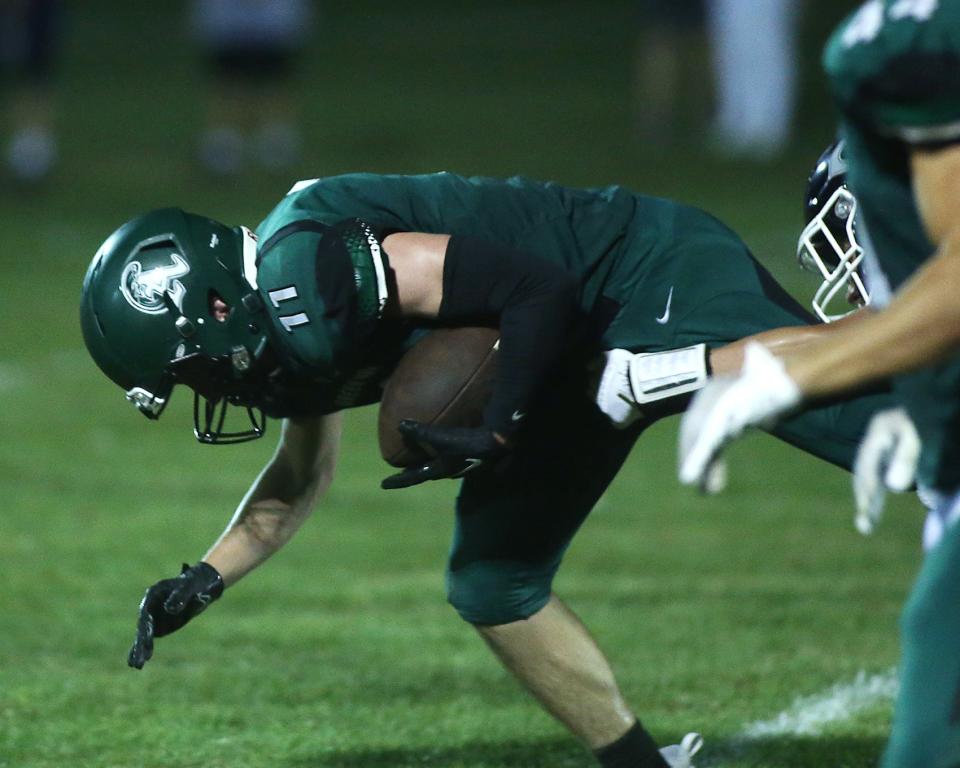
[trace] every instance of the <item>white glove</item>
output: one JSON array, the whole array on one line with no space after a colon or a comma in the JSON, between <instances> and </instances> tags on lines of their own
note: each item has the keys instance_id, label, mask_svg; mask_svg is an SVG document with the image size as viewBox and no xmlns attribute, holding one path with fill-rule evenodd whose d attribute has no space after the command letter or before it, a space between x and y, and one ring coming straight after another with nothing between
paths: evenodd
<instances>
[{"instance_id":1,"label":"white glove","mask_svg":"<svg viewBox=\"0 0 960 768\"><path fill-rule=\"evenodd\" d=\"M624 349L612 349L604 352L603 365L594 395L595 403L619 430L625 428L643 415L642 406L692 392L703 387L707 380L707 346L702 343L685 348L649 353L633 353Z\"/></svg>"},{"instance_id":2,"label":"white glove","mask_svg":"<svg viewBox=\"0 0 960 768\"><path fill-rule=\"evenodd\" d=\"M912 487L921 450L921 443L914 424L902 407L876 413L871 420L864 438L860 444L854 464L853 481L856 509L855 526L864 535L871 533L881 518L887 491L904 492Z\"/></svg>"},{"instance_id":3,"label":"white glove","mask_svg":"<svg viewBox=\"0 0 960 768\"><path fill-rule=\"evenodd\" d=\"M725 466L719 456L721 449L750 426L770 426L801 402L801 391L787 373L782 362L760 344L752 342L746 346L742 370L737 377L716 377L697 393L681 421L679 455L679 478L682 484L696 485L705 493L718 493L726 484Z\"/></svg>"}]
</instances>

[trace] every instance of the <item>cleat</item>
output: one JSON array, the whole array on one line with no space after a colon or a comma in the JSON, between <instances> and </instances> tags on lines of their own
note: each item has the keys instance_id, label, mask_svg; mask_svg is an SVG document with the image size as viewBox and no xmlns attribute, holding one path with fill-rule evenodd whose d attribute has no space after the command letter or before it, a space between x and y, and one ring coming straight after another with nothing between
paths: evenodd
<instances>
[{"instance_id":1,"label":"cleat","mask_svg":"<svg viewBox=\"0 0 960 768\"><path fill-rule=\"evenodd\" d=\"M671 768L695 768L692 762L692 758L699 752L703 745L703 740L701 734L692 732L685 735L679 744L667 746L659 751L661 755Z\"/></svg>"}]
</instances>

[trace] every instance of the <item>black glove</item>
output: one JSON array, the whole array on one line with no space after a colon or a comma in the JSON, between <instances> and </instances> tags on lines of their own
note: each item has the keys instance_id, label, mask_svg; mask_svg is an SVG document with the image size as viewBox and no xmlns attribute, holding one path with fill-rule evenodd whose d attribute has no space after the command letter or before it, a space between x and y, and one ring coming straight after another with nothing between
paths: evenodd
<instances>
[{"instance_id":1,"label":"black glove","mask_svg":"<svg viewBox=\"0 0 960 768\"><path fill-rule=\"evenodd\" d=\"M421 464L412 466L381 481L382 489L406 488L430 480L461 477L466 473L497 462L509 452L508 446L496 438L491 430L483 428L443 427L403 419L398 427L405 440L421 448L432 457Z\"/></svg>"},{"instance_id":2,"label":"black glove","mask_svg":"<svg viewBox=\"0 0 960 768\"><path fill-rule=\"evenodd\" d=\"M179 629L222 595L224 588L223 578L214 567L204 562L199 562L193 567L183 564L180 576L159 581L147 589L139 607L139 614L136 637L128 655L129 666L139 669L153 656L153 638L167 635Z\"/></svg>"}]
</instances>

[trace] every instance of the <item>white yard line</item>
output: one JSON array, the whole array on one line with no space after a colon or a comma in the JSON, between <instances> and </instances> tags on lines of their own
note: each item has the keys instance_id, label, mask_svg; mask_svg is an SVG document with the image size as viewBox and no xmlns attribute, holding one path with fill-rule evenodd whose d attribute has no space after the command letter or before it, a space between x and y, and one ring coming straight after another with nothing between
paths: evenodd
<instances>
[{"instance_id":1,"label":"white yard line","mask_svg":"<svg viewBox=\"0 0 960 768\"><path fill-rule=\"evenodd\" d=\"M846 721L875 705L894 700L898 689L898 681L895 668L883 673L868 675L861 670L852 682L835 684L822 692L797 698L789 707L771 718L755 721L746 725L736 739L741 742L780 736L819 736L826 726Z\"/></svg>"},{"instance_id":2,"label":"white yard line","mask_svg":"<svg viewBox=\"0 0 960 768\"><path fill-rule=\"evenodd\" d=\"M861 670L852 681L833 685L817 693L798 697L785 709L772 717L748 723L733 737L718 744L706 743L704 756L696 761L697 768L707 768L718 765L729 765L730 761L748 753L753 742L786 737L815 737L821 735L828 727L843 723L876 706L892 702L898 692L898 680L895 667L885 672L869 675Z\"/></svg>"}]
</instances>

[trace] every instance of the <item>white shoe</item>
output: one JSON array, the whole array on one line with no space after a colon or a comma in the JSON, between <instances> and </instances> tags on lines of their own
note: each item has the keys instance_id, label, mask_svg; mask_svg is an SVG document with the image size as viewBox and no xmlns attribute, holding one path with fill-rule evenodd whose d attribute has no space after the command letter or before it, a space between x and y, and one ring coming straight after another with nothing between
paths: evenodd
<instances>
[{"instance_id":1,"label":"white shoe","mask_svg":"<svg viewBox=\"0 0 960 768\"><path fill-rule=\"evenodd\" d=\"M703 740L701 734L692 732L685 735L679 744L668 746L659 750L661 755L671 768L695 768L691 762L694 755L699 752L703 745Z\"/></svg>"}]
</instances>

